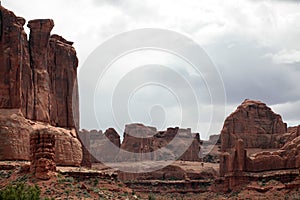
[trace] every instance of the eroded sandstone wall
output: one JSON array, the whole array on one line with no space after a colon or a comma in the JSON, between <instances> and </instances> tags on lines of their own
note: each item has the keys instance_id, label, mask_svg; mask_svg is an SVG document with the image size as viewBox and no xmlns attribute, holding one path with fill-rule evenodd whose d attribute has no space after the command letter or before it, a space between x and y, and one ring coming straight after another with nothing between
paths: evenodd
<instances>
[{"instance_id":1,"label":"eroded sandstone wall","mask_svg":"<svg viewBox=\"0 0 300 200\"><path fill-rule=\"evenodd\" d=\"M49 19L30 20L27 25L30 29L29 41L27 41L27 35L24 31L25 19L16 16L10 11L0 6L0 19L1 23L0 44L0 78L0 108L7 109L21 109L25 118L48 123L53 126L71 128L78 128L79 120L78 92L77 79L77 71L78 61L75 50L72 46L72 43L57 35L51 35L51 31L54 26L53 20Z\"/></svg>"},{"instance_id":2,"label":"eroded sandstone wall","mask_svg":"<svg viewBox=\"0 0 300 200\"><path fill-rule=\"evenodd\" d=\"M39 129L41 130L33 131L30 135L30 159L31 163L30 170L35 176L35 177L39 179L46 180L50 179L56 169L55 158L55 143L56 139L55 138L55 134L46 129Z\"/></svg>"},{"instance_id":3,"label":"eroded sandstone wall","mask_svg":"<svg viewBox=\"0 0 300 200\"><path fill-rule=\"evenodd\" d=\"M88 148L91 155L92 163L103 162L122 162L148 160L173 160L196 161L200 161L201 155L200 156L201 143L199 134L191 133L191 129L169 128L165 131L158 131L153 127L145 126L142 124L129 124L125 126L122 144L119 135L113 128L108 128L105 132L94 130L89 131L85 130L80 131L79 135L84 144L89 146ZM88 137L90 141L85 141Z\"/></svg>"},{"instance_id":4,"label":"eroded sandstone wall","mask_svg":"<svg viewBox=\"0 0 300 200\"><path fill-rule=\"evenodd\" d=\"M29 42L23 27L26 23L25 19L18 17L12 12L0 6L0 98L0 160L29 160L30 154L29 150L30 144L29 138L32 131L37 131L46 127L55 135L55 162L59 165L66 165L79 166L82 159L81 143L78 139L76 129L79 123L78 87L77 86L77 69L78 61L75 50L72 46L72 43L57 35L51 35L51 31L54 25L53 19L39 19L29 21L27 25L30 29Z\"/></svg>"},{"instance_id":5,"label":"eroded sandstone wall","mask_svg":"<svg viewBox=\"0 0 300 200\"><path fill-rule=\"evenodd\" d=\"M88 151L90 155L88 155L90 158L90 162L94 163L109 162L115 162L115 161L120 149L120 137L117 132L112 128L108 128L104 133L101 131L93 130L89 131L85 130L81 130L79 133L80 139L82 140L85 147Z\"/></svg>"},{"instance_id":6,"label":"eroded sandstone wall","mask_svg":"<svg viewBox=\"0 0 300 200\"><path fill-rule=\"evenodd\" d=\"M281 116L273 112L266 104L259 101L255 101L247 99L229 116L225 120L223 128L221 132L221 148L223 152L229 149L234 147L236 139L242 139L244 142L245 148L260 148L264 149L271 148L279 148L284 144L281 144L279 139L283 134L287 132L287 126L282 120Z\"/></svg>"},{"instance_id":7,"label":"eroded sandstone wall","mask_svg":"<svg viewBox=\"0 0 300 200\"><path fill-rule=\"evenodd\" d=\"M226 119L221 135L221 143L220 168L220 176L232 176L230 177L240 176L245 172L260 172L276 170L291 169L298 169L300 166L300 126L287 129L285 123L283 123L280 115L276 114L262 102L249 100L245 100L237 109L237 110ZM248 155L247 152L253 148L261 148L257 153ZM263 141L262 138L266 138Z\"/></svg>"},{"instance_id":8,"label":"eroded sandstone wall","mask_svg":"<svg viewBox=\"0 0 300 200\"><path fill-rule=\"evenodd\" d=\"M30 65L29 46L27 39L27 35L24 31L23 27L25 23L25 19L15 16L14 13L0 6L0 22L1 26L0 35L0 82L0 108L10 109L17 108L21 108L23 113L25 117L29 118L33 118L34 95L33 90L33 83L32 70Z\"/></svg>"}]
</instances>

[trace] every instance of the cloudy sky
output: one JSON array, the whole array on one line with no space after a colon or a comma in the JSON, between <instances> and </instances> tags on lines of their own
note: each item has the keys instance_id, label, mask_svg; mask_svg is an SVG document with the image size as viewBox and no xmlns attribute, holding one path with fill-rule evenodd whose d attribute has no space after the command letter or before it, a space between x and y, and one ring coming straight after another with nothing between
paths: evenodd
<instances>
[{"instance_id":1,"label":"cloudy sky","mask_svg":"<svg viewBox=\"0 0 300 200\"><path fill-rule=\"evenodd\" d=\"M101 44L119 34L143 28L164 29L173 31L189 38L202 47L209 57L216 68L223 83L226 97L225 108L222 106L224 102L216 102L212 104L210 90L214 91L214 86L206 85L205 74L196 78L195 74L188 64L178 57L162 51L148 50L133 52L115 60L112 64L110 70L100 81L105 82L97 89L93 91L96 103L95 112L98 121L89 120L90 113L85 113L85 105L81 105L81 127L89 129L93 128L102 129L112 126L121 131L125 123L134 122L140 122L156 126L160 129L173 125L191 126L192 130L202 133L202 138L207 138L208 134L219 132L225 117L230 113L246 98L260 100L267 103L275 112L279 113L290 126L300 124L300 91L299 87L300 69L300 1L296 0L191 0L187 1L179 0L79 0L54 0L50 1L40 0L19 1L15 0L3 0L2 5L28 20L39 18L52 18L55 22L55 26L52 32L62 35L67 39L73 41L80 61L79 72L83 68L91 53ZM89 85L81 82L81 102L85 102ZM212 106L220 111L212 122ZM132 88L127 94L123 94L128 88ZM148 80L146 85L140 80ZM134 87L131 80L136 80ZM121 44L112 47L119 48ZM119 108L124 105L127 109ZM126 103L120 103L124 99ZM195 105L200 106L196 110ZM221 113L225 109L225 114ZM115 113L110 112L115 109ZM130 117L126 119L128 113Z\"/></svg>"}]
</instances>

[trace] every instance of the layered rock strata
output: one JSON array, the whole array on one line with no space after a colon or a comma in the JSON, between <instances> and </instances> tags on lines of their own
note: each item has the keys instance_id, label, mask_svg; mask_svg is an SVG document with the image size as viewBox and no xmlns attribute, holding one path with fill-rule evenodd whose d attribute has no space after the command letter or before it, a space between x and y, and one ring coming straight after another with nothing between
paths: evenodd
<instances>
[{"instance_id":1,"label":"layered rock strata","mask_svg":"<svg viewBox=\"0 0 300 200\"><path fill-rule=\"evenodd\" d=\"M77 166L82 158L81 145L77 137L76 128L78 128L79 120L78 90L77 83L77 70L78 60L76 56L76 52L72 46L72 43L57 35L51 35L51 31L54 25L53 19L39 19L29 21L27 25L30 29L29 42L23 27L26 23L25 19L18 17L12 12L0 6L0 78L0 136L3 140L0 141L0 160L29 160L30 132L49 126L52 132L56 134L55 157L56 164L69 165L73 165Z\"/></svg>"},{"instance_id":2,"label":"layered rock strata","mask_svg":"<svg viewBox=\"0 0 300 200\"><path fill-rule=\"evenodd\" d=\"M30 158L31 162L30 171L34 174L36 178L44 180L46 180L50 179L53 174L56 170L55 157L55 134L49 132L49 130L45 129L41 129L37 131L33 131L30 135Z\"/></svg>"},{"instance_id":3,"label":"layered rock strata","mask_svg":"<svg viewBox=\"0 0 300 200\"><path fill-rule=\"evenodd\" d=\"M244 142L245 148L261 148L265 149L270 148L279 148L284 145L279 142L278 138L287 132L287 126L282 120L281 116L275 113L268 107L263 103L259 101L255 101L246 99L237 109L236 111L226 118L223 128L221 132L221 148L223 152L229 149L234 147L236 139L242 139Z\"/></svg>"}]
</instances>

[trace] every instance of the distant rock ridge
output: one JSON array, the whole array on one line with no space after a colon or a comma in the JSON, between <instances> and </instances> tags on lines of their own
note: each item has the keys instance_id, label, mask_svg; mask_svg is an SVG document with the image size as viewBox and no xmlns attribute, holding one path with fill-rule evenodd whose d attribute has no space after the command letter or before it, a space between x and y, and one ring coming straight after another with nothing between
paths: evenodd
<instances>
[{"instance_id":1,"label":"distant rock ridge","mask_svg":"<svg viewBox=\"0 0 300 200\"><path fill-rule=\"evenodd\" d=\"M40 129L44 130L42 136L46 138L40 142L51 140L45 131L51 131L55 136L55 153L49 162L55 162L56 165L67 165L80 166L82 158L82 147L77 137L76 129L79 127L79 111L78 98L77 71L78 61L75 50L72 46L72 43L57 35L51 35L51 31L54 26L53 20L49 19L38 19L29 21L27 25L30 30L29 41L23 27L26 23L25 19L21 17L17 17L14 13L0 6L0 23L1 27L0 34L0 111L0 160L30 160L30 132L38 134ZM38 164L34 163L34 171L41 171Z\"/></svg>"},{"instance_id":2,"label":"distant rock ridge","mask_svg":"<svg viewBox=\"0 0 300 200\"><path fill-rule=\"evenodd\" d=\"M90 141L86 143L91 154L93 163L102 162L121 162L145 160L173 160L196 161L201 161L201 143L199 134L191 133L191 129L169 128L165 131L157 131L156 128L135 123L126 125L125 127L122 144L121 142L119 134L112 128L106 130L104 134L100 131L93 130L89 132L90 131L83 130L79 132L80 137L89 137Z\"/></svg>"}]
</instances>

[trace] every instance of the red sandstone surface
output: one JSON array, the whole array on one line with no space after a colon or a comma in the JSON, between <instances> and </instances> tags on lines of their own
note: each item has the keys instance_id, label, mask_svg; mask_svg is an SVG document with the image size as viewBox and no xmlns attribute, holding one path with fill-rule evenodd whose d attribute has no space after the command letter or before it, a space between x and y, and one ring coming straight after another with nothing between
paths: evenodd
<instances>
[{"instance_id":1,"label":"red sandstone surface","mask_svg":"<svg viewBox=\"0 0 300 200\"><path fill-rule=\"evenodd\" d=\"M79 166L81 162L82 158L81 144L77 138L76 128L79 120L78 101L77 74L77 62L76 52L69 42L57 35L51 35L51 31L54 25L53 20L47 19L29 21L27 25L30 29L29 42L23 27L26 23L25 19L16 16L10 11L0 6L1 19L0 56L0 110L1 108L0 117L0 147L0 156L1 160L30 160L30 133L40 133L39 129L46 130L55 135L55 162L59 165L70 165ZM42 143L47 140L41 140Z\"/></svg>"}]
</instances>

